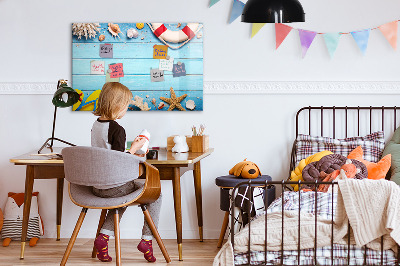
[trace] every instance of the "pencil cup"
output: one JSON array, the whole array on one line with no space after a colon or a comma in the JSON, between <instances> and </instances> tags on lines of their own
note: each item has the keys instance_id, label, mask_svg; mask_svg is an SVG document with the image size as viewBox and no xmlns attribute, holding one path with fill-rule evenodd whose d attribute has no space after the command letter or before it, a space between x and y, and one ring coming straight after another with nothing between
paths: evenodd
<instances>
[{"instance_id":1,"label":"pencil cup","mask_svg":"<svg viewBox=\"0 0 400 266\"><path fill-rule=\"evenodd\" d=\"M209 135L204 135L202 136L192 136L192 152L204 152L208 150L209 148Z\"/></svg>"}]
</instances>

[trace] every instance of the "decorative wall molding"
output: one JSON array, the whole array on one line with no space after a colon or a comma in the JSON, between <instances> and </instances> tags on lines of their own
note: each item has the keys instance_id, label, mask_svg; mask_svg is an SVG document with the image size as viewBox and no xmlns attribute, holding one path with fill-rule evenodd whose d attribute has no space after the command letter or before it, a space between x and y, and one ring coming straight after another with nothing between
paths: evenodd
<instances>
[{"instance_id":1,"label":"decorative wall molding","mask_svg":"<svg viewBox=\"0 0 400 266\"><path fill-rule=\"evenodd\" d=\"M391 82L383 81L384 82L374 81L369 82L327 81L322 82L310 81L283 81L261 82L218 82L205 82L204 90L204 94L400 94L400 81Z\"/></svg>"},{"instance_id":2,"label":"decorative wall molding","mask_svg":"<svg viewBox=\"0 0 400 266\"><path fill-rule=\"evenodd\" d=\"M0 83L0 94L50 94L54 94L57 84L58 83Z\"/></svg>"},{"instance_id":3,"label":"decorative wall molding","mask_svg":"<svg viewBox=\"0 0 400 266\"><path fill-rule=\"evenodd\" d=\"M204 94L292 94L400 94L400 81L326 81L322 82L312 81L278 81L246 82L242 81L238 82L234 81L204 81ZM56 83L0 83L0 94L53 94L56 87Z\"/></svg>"}]
</instances>

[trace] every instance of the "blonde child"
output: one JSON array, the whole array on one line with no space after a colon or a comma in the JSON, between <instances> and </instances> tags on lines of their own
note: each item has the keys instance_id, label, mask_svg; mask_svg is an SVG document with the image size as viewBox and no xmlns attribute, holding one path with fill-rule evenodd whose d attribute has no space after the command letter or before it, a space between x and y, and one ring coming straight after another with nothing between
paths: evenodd
<instances>
[{"instance_id":1,"label":"blonde child","mask_svg":"<svg viewBox=\"0 0 400 266\"><path fill-rule=\"evenodd\" d=\"M126 136L124 128L115 121L122 118L126 112L133 96L130 90L125 86L118 82L109 82L105 83L99 96L97 109L95 110L94 114L99 117L93 124L91 132L91 146L98 147L125 152L125 148ZM114 225L113 216L116 210L109 210L99 235L96 239L94 243L97 250L97 256L99 260L108 262L113 260L108 253L108 243L109 237L114 235ZM93 187L92 192L97 196L105 198L120 197L131 193L143 187L143 183L135 182L136 177L132 175L132 181L118 186L104 187ZM142 232L142 239L137 247L139 251L144 252L144 257L147 261L152 262L157 261L153 254L152 243L152 233L146 221L145 220ZM161 194L157 201L147 205L149 211L156 226L158 226L159 215L162 199ZM142 147L146 140L143 138L136 138L132 144L128 152L135 156L143 157L146 155L137 155L136 152ZM119 210L120 220L127 207L117 209Z\"/></svg>"}]
</instances>

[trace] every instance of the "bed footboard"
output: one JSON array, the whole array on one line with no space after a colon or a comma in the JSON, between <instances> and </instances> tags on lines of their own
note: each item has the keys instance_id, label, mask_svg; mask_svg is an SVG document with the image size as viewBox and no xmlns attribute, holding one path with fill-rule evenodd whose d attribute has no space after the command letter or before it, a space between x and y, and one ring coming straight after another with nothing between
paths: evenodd
<instances>
[{"instance_id":1,"label":"bed footboard","mask_svg":"<svg viewBox=\"0 0 400 266\"><path fill-rule=\"evenodd\" d=\"M361 263L358 255L358 264L352 264L351 256L351 252L355 252L350 242L350 224L348 224L348 229L346 238L346 251L342 251L340 258L336 255L334 239L334 212L335 208L334 203L335 191L338 187L337 181L327 182L277 181L266 181L266 182L250 180L239 184L232 191L233 196L238 188L244 186L257 187L265 190L266 199L268 196L268 187L274 184L277 188L280 186L282 190L281 198L277 198L275 202L281 201L281 207L280 211L282 212L281 226L280 251L273 251L280 254L279 259L268 259L269 255L268 244L268 215L272 215L267 212L267 202L265 202L265 214L264 221L265 219L264 232L265 242L263 251L258 250L258 255L263 252L263 261L253 259L251 247L252 243L252 236L251 231L253 220L249 219L247 224L248 228L248 235L247 252L240 254L246 258L247 263L241 263L238 265L333 265L400 265L400 251L394 258L394 255L389 256L385 253L383 243L383 237L381 237L380 251L374 251L373 264L368 259L367 254L371 254L372 250L367 250L366 245L359 249L359 254L363 253L363 260ZM285 224L284 215L285 211L285 191L289 192L286 186L294 184L300 185L312 185L314 189L308 193L312 193L312 202L308 201L307 204L313 204L315 218L314 247L304 252L301 248L301 230L298 228L297 245L297 250L290 251L297 259L295 262L293 258L290 262L285 261L285 244L284 240ZM317 256L318 246L317 248L318 236L317 228L318 198L318 187L321 185L331 185L333 193L325 193L327 197L331 197L329 205L331 233L330 246L330 256L326 256L327 250L324 251L325 256L324 260L325 264L318 260ZM234 218L235 216L234 199L232 196L231 205L231 226L230 239L233 249L235 250ZM298 221L297 225L300 229L301 221L301 216L302 196L303 192L300 190L296 192L291 191L290 193L296 193L299 201L297 212L298 216ZM250 198L252 198L252 188L250 191ZM301 260L306 256L308 260Z\"/></svg>"}]
</instances>

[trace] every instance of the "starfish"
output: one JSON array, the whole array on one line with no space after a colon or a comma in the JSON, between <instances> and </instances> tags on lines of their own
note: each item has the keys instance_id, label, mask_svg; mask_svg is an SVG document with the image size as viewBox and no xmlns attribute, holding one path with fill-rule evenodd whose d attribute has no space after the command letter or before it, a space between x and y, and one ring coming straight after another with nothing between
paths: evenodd
<instances>
[{"instance_id":1,"label":"starfish","mask_svg":"<svg viewBox=\"0 0 400 266\"><path fill-rule=\"evenodd\" d=\"M170 89L171 98L160 97L161 100L169 104L170 106L168 110L169 111L171 111L176 108L182 111L186 111L182 106L180 103L181 101L187 97L187 94L185 94L179 97L176 97L176 95L172 87Z\"/></svg>"}]
</instances>

